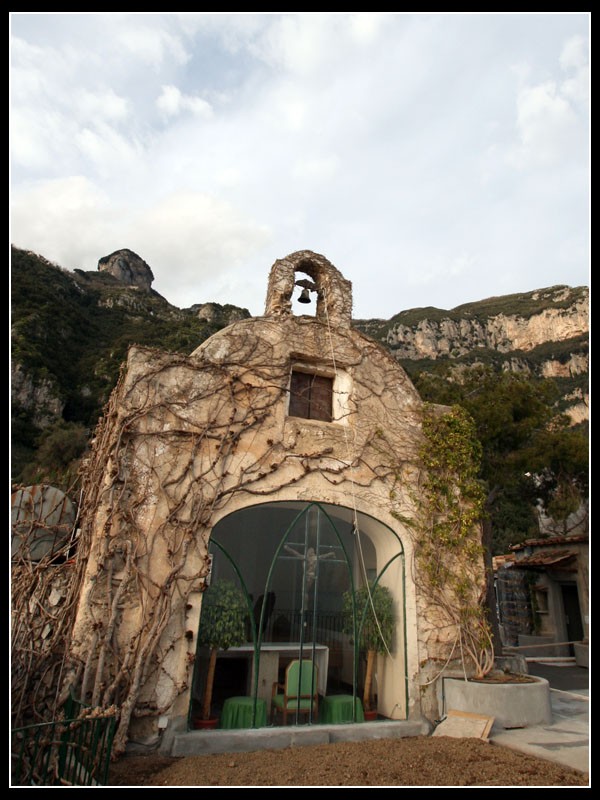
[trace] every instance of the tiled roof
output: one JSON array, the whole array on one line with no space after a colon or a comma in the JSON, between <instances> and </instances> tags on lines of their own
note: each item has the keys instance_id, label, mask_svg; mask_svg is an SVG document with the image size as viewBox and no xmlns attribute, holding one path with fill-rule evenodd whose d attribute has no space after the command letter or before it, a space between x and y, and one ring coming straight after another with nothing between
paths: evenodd
<instances>
[{"instance_id":1,"label":"tiled roof","mask_svg":"<svg viewBox=\"0 0 600 800\"><path fill-rule=\"evenodd\" d=\"M493 556L492 560L493 564L493 569L496 570L511 564L515 562L516 558L515 554L505 554L501 555Z\"/></svg>"},{"instance_id":2,"label":"tiled roof","mask_svg":"<svg viewBox=\"0 0 600 800\"><path fill-rule=\"evenodd\" d=\"M510 551L516 551L529 547L554 545L580 543L586 543L589 541L589 537L586 533L585 535L563 536L559 536L548 538L528 539L519 544L510 546Z\"/></svg>"},{"instance_id":3,"label":"tiled roof","mask_svg":"<svg viewBox=\"0 0 600 800\"><path fill-rule=\"evenodd\" d=\"M564 563L576 557L577 553L573 551L565 550L547 550L545 551L540 551L534 554L521 558L517 558L514 563L515 566L526 566L530 567L539 566L544 566L549 567Z\"/></svg>"}]
</instances>

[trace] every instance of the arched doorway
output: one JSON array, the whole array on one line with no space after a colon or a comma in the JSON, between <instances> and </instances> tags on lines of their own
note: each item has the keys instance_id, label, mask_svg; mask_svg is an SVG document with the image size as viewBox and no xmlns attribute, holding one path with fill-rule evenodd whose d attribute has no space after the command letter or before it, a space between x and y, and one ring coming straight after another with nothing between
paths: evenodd
<instances>
[{"instance_id":1,"label":"arched doorway","mask_svg":"<svg viewBox=\"0 0 600 800\"><path fill-rule=\"evenodd\" d=\"M404 564L402 542L392 530L376 519L348 508L324 503L291 501L260 504L237 511L222 520L213 528L209 550L212 560L210 583L212 590L222 581L235 584L244 594L246 643L219 652L213 694L214 714L218 715L227 698L240 695L266 701L267 725L271 723L271 698L274 684L283 682L287 665L295 659L308 659L318 666L318 692L320 697L336 695L361 696L365 672L359 637L365 609L353 601L362 586L384 583L393 593L396 615L395 632L387 647L395 653L395 669L401 673L405 693ZM190 714L198 707L208 667L208 651L199 646L195 666ZM293 721L314 723L319 720L310 713ZM255 714L250 727L257 727Z\"/></svg>"}]
</instances>

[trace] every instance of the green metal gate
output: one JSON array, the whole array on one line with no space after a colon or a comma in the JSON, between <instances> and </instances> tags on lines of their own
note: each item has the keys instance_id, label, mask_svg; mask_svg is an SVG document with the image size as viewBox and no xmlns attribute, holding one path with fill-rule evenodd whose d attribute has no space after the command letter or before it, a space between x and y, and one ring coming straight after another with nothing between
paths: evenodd
<instances>
[{"instance_id":1,"label":"green metal gate","mask_svg":"<svg viewBox=\"0 0 600 800\"><path fill-rule=\"evenodd\" d=\"M95 786L106 785L116 721L116 715L88 707L71 697L65 705L65 719L16 728L11 731L11 786Z\"/></svg>"}]
</instances>

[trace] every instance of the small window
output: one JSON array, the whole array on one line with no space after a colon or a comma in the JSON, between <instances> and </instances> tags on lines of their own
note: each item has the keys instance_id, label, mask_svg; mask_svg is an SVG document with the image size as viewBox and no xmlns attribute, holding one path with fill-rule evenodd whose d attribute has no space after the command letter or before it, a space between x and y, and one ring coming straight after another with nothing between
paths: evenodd
<instances>
[{"instance_id":1,"label":"small window","mask_svg":"<svg viewBox=\"0 0 600 800\"><path fill-rule=\"evenodd\" d=\"M332 414L333 379L328 377L301 372L292 371L290 387L290 394L289 415L309 419L331 422Z\"/></svg>"}]
</instances>

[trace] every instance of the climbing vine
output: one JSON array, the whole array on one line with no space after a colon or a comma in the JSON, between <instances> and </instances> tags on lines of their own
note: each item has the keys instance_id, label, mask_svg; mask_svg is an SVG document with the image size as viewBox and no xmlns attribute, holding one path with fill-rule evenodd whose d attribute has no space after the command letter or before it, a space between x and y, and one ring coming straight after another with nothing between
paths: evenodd
<instances>
[{"instance_id":1,"label":"climbing vine","mask_svg":"<svg viewBox=\"0 0 600 800\"><path fill-rule=\"evenodd\" d=\"M119 718L113 748L115 755L124 749L135 721L136 738L152 737L152 727L161 715L172 713L178 698L187 697L196 652L197 616L208 565L208 541L213 521L236 497L266 498L305 479L311 472L335 488L360 473L366 483L377 480L383 473L361 465L369 461L367 435L355 448L355 461L333 451L343 432L328 432L338 439L300 443L293 423L283 435L283 401L289 382L290 361L276 357L269 341L229 333L227 357L218 362L209 355L186 357L135 347L95 434L91 454L83 468L82 533L89 546L88 571L73 632L69 681L76 695L96 707L118 706ZM355 390L373 397L373 389L356 381ZM354 350L357 362L369 356Z\"/></svg>"},{"instance_id":2,"label":"climbing vine","mask_svg":"<svg viewBox=\"0 0 600 800\"><path fill-rule=\"evenodd\" d=\"M415 544L414 572L419 608L418 628L427 652L448 652L455 642L482 675L488 668L488 631L480 604L481 548L478 527L482 498L476 478L477 444L467 416L455 408L446 414L427 406L419 431L420 402L414 389L376 345L348 331L335 333L335 350L352 376L352 394L344 407L353 424L326 427L307 436L304 423L286 419L285 401L290 371L289 350L278 346L283 334L295 342L304 333L303 350L322 360L330 345L325 326L292 326L285 334L281 324L265 320L259 336L249 336L243 325L228 333L226 348L218 336L201 352L186 357L138 347L130 349L129 360L104 411L81 470L82 492L77 551L54 645L69 657L58 659L53 683L93 706L119 709L113 754L120 754L133 734L141 742L155 741L159 717L185 715L196 650L201 598L208 569L208 542L213 521L243 502L255 503L298 485L299 491L308 491L304 480L312 475L342 503L357 490L376 501L395 479L398 497L391 502L392 513L412 532ZM37 602L24 592L17 607ZM30 704L31 680L22 697ZM353 369L368 361L369 369Z\"/></svg>"},{"instance_id":3,"label":"climbing vine","mask_svg":"<svg viewBox=\"0 0 600 800\"><path fill-rule=\"evenodd\" d=\"M426 404L423 409L423 442L420 449L421 475L417 491L410 491L414 513L410 518L394 512L407 526L414 538L414 578L422 602L424 628L429 624L429 634L438 636L440 655L449 658L454 654L461 657L463 665L472 669L476 678L482 678L492 669L494 660L491 632L484 603L485 586L482 580L483 548L481 544L481 526L485 496L483 488L477 477L482 448L476 436L474 423L465 410L456 405L445 412L440 407Z\"/></svg>"},{"instance_id":4,"label":"climbing vine","mask_svg":"<svg viewBox=\"0 0 600 800\"><path fill-rule=\"evenodd\" d=\"M18 546L12 547L10 584L11 598L11 726L15 728L58 719L65 699L61 692L62 681L66 668L69 641L82 585L85 547L78 539L77 518L70 530L63 524L52 524L33 514L13 525L12 537L18 531ZM52 546L38 550L40 541L51 542ZM12 492L17 493L27 487L15 485ZM38 553L32 558L34 549Z\"/></svg>"}]
</instances>

